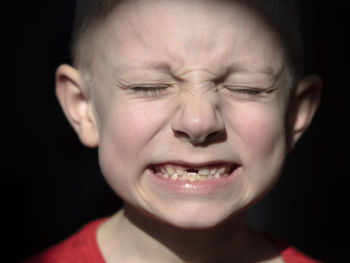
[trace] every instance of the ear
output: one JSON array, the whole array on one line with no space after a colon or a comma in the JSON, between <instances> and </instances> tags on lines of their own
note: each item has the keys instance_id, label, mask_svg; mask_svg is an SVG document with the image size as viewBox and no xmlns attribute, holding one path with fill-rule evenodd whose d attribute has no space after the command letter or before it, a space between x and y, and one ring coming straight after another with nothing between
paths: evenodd
<instances>
[{"instance_id":1,"label":"ear","mask_svg":"<svg viewBox=\"0 0 350 263\"><path fill-rule=\"evenodd\" d=\"M289 110L288 122L289 144L289 149L290 151L294 148L296 143L304 132L305 132L311 122L318 107L320 102L322 86L322 82L320 78L316 75L311 75L304 78L299 84L291 100Z\"/></svg>"},{"instance_id":2,"label":"ear","mask_svg":"<svg viewBox=\"0 0 350 263\"><path fill-rule=\"evenodd\" d=\"M88 90L80 72L74 68L68 65L60 65L56 72L56 95L62 108L64 113L83 144L89 147L96 147L98 144L98 130L95 117L93 111L92 101L90 99Z\"/></svg>"}]
</instances>

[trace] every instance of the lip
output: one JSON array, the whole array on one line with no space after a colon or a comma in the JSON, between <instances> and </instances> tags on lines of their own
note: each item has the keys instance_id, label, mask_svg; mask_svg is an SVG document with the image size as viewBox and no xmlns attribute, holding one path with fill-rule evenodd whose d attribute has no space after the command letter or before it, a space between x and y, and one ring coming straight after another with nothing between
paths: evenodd
<instances>
[{"instance_id":1,"label":"lip","mask_svg":"<svg viewBox=\"0 0 350 263\"><path fill-rule=\"evenodd\" d=\"M221 193L224 189L229 188L236 180L242 169L241 165L236 163L228 162L224 162L219 162L194 163L182 162L168 162L160 164L154 164L149 166L146 171L147 176L149 179L151 184L157 188L155 190L173 194L178 195L208 195L217 193ZM223 165L230 165L235 166L231 173L224 176L220 178L216 179L201 181L179 180L173 180L164 178L161 173L155 173L151 166L155 165L159 166L165 164L169 164L192 168L198 168L206 166Z\"/></svg>"},{"instance_id":2,"label":"lip","mask_svg":"<svg viewBox=\"0 0 350 263\"><path fill-rule=\"evenodd\" d=\"M184 166L182 167L193 168L199 168L208 166L223 165L235 165L239 166L239 163L237 162L221 160L217 161L201 162L190 162L179 160L176 160L172 161L165 161L157 163L154 163L149 166L153 166L168 165Z\"/></svg>"}]
</instances>

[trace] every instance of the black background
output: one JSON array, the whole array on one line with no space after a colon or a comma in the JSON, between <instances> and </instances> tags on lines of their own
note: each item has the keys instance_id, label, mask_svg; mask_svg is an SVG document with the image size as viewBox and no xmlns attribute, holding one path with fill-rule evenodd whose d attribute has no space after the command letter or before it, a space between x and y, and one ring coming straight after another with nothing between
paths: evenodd
<instances>
[{"instance_id":1,"label":"black background","mask_svg":"<svg viewBox=\"0 0 350 263\"><path fill-rule=\"evenodd\" d=\"M54 72L59 63L70 62L68 48L74 5L74 1L56 1L16 1L5 5L3 18L4 26L2 42L9 46L3 47L3 57L10 56L9 60L3 60L5 83L1 97L3 102L2 143L5 154L3 169L3 220L3 239L7 245L4 251L5 262L16 262L33 254L68 236L92 219L109 215L120 207L120 201L107 186L98 167L96 150L84 148L65 119L54 96ZM281 179L273 191L250 211L250 222L257 227L271 233L311 255L325 262L346 262L349 244L349 203L348 141L349 71L348 41L349 29L347 22L350 10L345 1L315 1L302 1L302 18L303 34L306 41L307 72L316 72L323 78L324 88L321 105L313 123L288 159Z\"/></svg>"}]
</instances>

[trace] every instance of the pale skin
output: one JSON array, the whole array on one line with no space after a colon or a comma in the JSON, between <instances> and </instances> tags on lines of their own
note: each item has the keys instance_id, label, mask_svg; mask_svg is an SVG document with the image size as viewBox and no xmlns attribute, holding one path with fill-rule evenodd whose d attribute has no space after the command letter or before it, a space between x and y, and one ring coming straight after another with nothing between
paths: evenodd
<instances>
[{"instance_id":1,"label":"pale skin","mask_svg":"<svg viewBox=\"0 0 350 263\"><path fill-rule=\"evenodd\" d=\"M122 3L93 32L94 42L90 43L93 56L90 72L91 84L84 81L82 70L64 64L58 68L56 88L57 96L66 115L84 145L91 147L99 147L100 164L104 175L112 188L125 202L124 208L98 228L97 238L101 251L107 262L283 262L277 251L265 236L247 227L244 210L264 195L273 185L277 179L286 154L295 144L310 123L319 103L321 84L317 76L307 76L297 86L294 102L286 104L286 68L283 48L272 30L252 11L231 1L155 1L145 0ZM188 182L189 191L173 191L171 187L172 182L168 181L160 188L159 179L150 167L172 165L198 168L223 163L233 164L237 167L224 186L212 186L205 192L196 190L196 184ZM290 135L290 142L286 137L287 128Z\"/></svg>"}]
</instances>

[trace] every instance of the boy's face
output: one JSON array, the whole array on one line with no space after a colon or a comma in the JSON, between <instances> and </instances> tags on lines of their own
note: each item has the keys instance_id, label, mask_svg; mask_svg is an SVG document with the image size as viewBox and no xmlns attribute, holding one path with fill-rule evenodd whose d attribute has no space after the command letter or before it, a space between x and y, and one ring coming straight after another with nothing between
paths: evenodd
<instances>
[{"instance_id":1,"label":"boy's face","mask_svg":"<svg viewBox=\"0 0 350 263\"><path fill-rule=\"evenodd\" d=\"M111 186L126 202L176 226L187 228L200 228L214 226L263 195L276 181L285 156L285 103L286 89L284 55L283 50L273 32L252 12L237 4L223 1L137 1L121 4L97 30L94 44L94 61L91 68L92 84L92 93L98 130L100 163L104 175Z\"/></svg>"}]
</instances>

